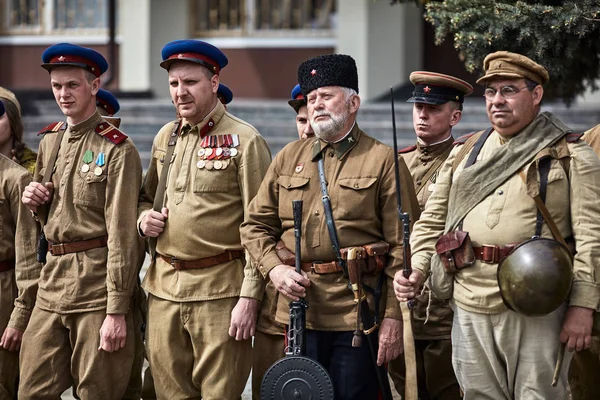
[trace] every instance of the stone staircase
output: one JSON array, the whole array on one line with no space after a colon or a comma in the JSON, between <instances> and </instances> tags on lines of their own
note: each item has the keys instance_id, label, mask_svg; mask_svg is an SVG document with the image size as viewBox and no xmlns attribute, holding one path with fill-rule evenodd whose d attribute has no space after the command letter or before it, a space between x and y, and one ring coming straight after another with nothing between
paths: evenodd
<instances>
[{"instance_id":1,"label":"stone staircase","mask_svg":"<svg viewBox=\"0 0 600 400\"><path fill-rule=\"evenodd\" d=\"M267 141L274 155L286 144L296 139L295 114L285 100L273 100L265 101L236 99L228 109L231 113L255 126ZM153 138L163 124L175 118L174 107L168 99L123 99L121 103L121 109L118 115L122 118L121 129L131 137L139 150L144 168L148 167ZM358 122L361 128L370 135L391 146L392 142L392 126L391 109L389 103L364 103L359 111ZM64 119L55 102L50 100L37 100L28 105L29 114L24 116L26 141L33 149L37 149L39 140L36 134L40 129L55 121ZM600 105L589 105L567 108L561 103L551 103L544 105L543 110L553 112L576 131L583 131L600 123ZM454 128L453 133L455 137L474 131L484 129L489 125L483 99L466 99L462 121ZM414 144L415 138L412 123L412 105L404 102L396 102L396 119L398 143L399 148Z\"/></svg>"}]
</instances>

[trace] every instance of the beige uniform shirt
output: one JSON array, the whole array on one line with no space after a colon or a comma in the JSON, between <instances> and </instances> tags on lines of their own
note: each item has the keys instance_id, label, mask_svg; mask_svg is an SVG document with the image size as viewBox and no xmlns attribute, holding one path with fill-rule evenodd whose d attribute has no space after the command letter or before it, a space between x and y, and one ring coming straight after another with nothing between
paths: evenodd
<instances>
[{"instance_id":1,"label":"beige uniform shirt","mask_svg":"<svg viewBox=\"0 0 600 400\"><path fill-rule=\"evenodd\" d=\"M68 127L64 135L51 181L55 188L44 231L49 242L62 243L91 239L108 235L108 246L54 257L48 252L46 264L42 268L36 305L44 310L61 313L72 313L106 309L107 314L124 314L128 312L137 274L137 257L139 245L136 229L136 208L142 174L140 157L132 141L128 139L119 144L115 144L94 131L100 125L106 129L106 123L97 111L85 121ZM57 134L48 132L40 142L35 180L42 181ZM93 161L89 165L89 171L83 173L84 157L87 150L93 152ZM96 167L100 168L100 174L95 173ZM102 153L105 165L100 159Z\"/></svg>"},{"instance_id":2,"label":"beige uniform shirt","mask_svg":"<svg viewBox=\"0 0 600 400\"><path fill-rule=\"evenodd\" d=\"M266 142L252 126L226 112L219 101L212 112L201 122L195 126L182 129L182 133L177 141L172 159L165 160L169 135L172 131L174 122L169 123L160 130L154 141L151 160L143 186L139 204L140 219L152 206L160 175L165 162L170 164L164 205L169 211L164 231L158 237L156 251L161 255L177 257L182 260L195 260L220 254L228 250L242 250L239 229L249 203L255 195L271 160L270 151ZM198 301L241 296L262 299L265 284L251 264L240 259L201 269L177 270L160 258L152 263L143 281L143 287L155 296L172 301ZM224 169L199 168L197 164L202 158L198 155L202 142L201 136L219 137L223 135L239 135L237 154L229 159L229 165Z\"/></svg>"},{"instance_id":3,"label":"beige uniform shirt","mask_svg":"<svg viewBox=\"0 0 600 400\"><path fill-rule=\"evenodd\" d=\"M399 151L400 155L405 161L412 176L420 209L423 210L427 201L433 192L440 169L452 149L454 139L451 135L448 139L430 146L426 146L419 142L415 146ZM425 288L421 294L416 297L416 305L413 309L412 315L413 319L413 331L415 338L420 340L443 339L449 339L452 326L453 313L447 301L438 299L429 289Z\"/></svg>"},{"instance_id":4,"label":"beige uniform shirt","mask_svg":"<svg viewBox=\"0 0 600 400\"><path fill-rule=\"evenodd\" d=\"M276 242L281 238L289 249L295 249L292 207L292 200L303 200L302 235L302 262L321 261L332 261L336 259L327 229L318 177L316 156L322 151L329 195L341 247L358 246L383 240L391 244L385 273L388 277L380 304L380 310L384 311L386 317L401 319L400 309L392 288L392 278L402 264L401 225L398 220L394 168L394 154L392 149L367 135L355 124L349 135L334 145L318 140L300 140L287 145L275 158L255 199L250 206L248 217L242 226L242 243L256 262L258 268L267 280L270 269L281 263L275 252ZM356 322L356 307L346 279L341 272L329 274L308 274L312 284L307 290L308 308L305 320L309 329L340 331L353 330ZM403 208L414 216L419 211L409 173L404 163L400 161ZM289 300L279 295L277 321L288 324ZM363 282L375 288L377 276L365 276Z\"/></svg>"},{"instance_id":5,"label":"beige uniform shirt","mask_svg":"<svg viewBox=\"0 0 600 400\"><path fill-rule=\"evenodd\" d=\"M36 260L36 250L38 229L37 224L31 213L21 202L21 195L32 178L28 171L4 156L0 154L0 261L7 261L14 260L16 269L0 273L0 277L3 281L1 287L7 289L15 286L15 278L19 291L19 295L15 302L15 310L0 310L3 313L12 313L8 326L22 331L26 328L35 300L37 279L39 275L39 265ZM4 292L0 296L4 297Z\"/></svg>"},{"instance_id":6,"label":"beige uniform shirt","mask_svg":"<svg viewBox=\"0 0 600 400\"><path fill-rule=\"evenodd\" d=\"M577 252L574 259L574 278L569 301L571 305L591 308L596 310L600 308L600 285L597 280L600 275L600 199L600 162L589 146L582 141L567 144L571 155L569 177L558 160L552 160L548 178L546 205L564 238L574 235ZM475 207L464 219L463 229L469 233L474 246L488 244L501 246L530 239L534 235L537 209L532 198L527 195L525 185L517 173ZM435 190L419 220L415 225L411 241L413 248L413 267L425 272L429 271L431 257L435 256L434 246L437 239L443 232L446 218L448 196L453 181L462 171L468 155L463 159L453 175L452 164L460 145L451 152L438 177ZM455 275L453 299L458 306L468 311L491 314L507 310L501 299L496 277L497 264L487 264L477 261L473 266L462 269ZM484 145L476 160L484 160L505 142L497 132L493 132ZM542 237L553 237L548 227L545 223L542 232Z\"/></svg>"}]
</instances>

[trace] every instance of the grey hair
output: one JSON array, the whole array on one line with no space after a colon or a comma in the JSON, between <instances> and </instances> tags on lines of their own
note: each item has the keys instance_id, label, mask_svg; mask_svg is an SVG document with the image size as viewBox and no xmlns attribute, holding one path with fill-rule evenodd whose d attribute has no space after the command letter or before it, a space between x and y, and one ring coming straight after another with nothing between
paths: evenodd
<instances>
[{"instance_id":1,"label":"grey hair","mask_svg":"<svg viewBox=\"0 0 600 400\"><path fill-rule=\"evenodd\" d=\"M348 102L352 96L358 95L356 91L354 89L346 87L340 87L345 96L345 101Z\"/></svg>"}]
</instances>

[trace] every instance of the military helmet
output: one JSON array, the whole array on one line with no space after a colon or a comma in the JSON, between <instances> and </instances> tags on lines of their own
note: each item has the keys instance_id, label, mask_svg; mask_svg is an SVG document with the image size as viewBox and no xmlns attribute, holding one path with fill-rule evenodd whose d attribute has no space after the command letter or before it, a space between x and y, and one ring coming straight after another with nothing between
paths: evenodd
<instances>
[{"instance_id":1,"label":"military helmet","mask_svg":"<svg viewBox=\"0 0 600 400\"><path fill-rule=\"evenodd\" d=\"M540 316L548 314L557 309L567 298L570 290L573 277L573 256L566 246L552 239L546 238L533 238L518 245L499 263L497 277L501 295L506 306L514 311L527 316Z\"/></svg>"}]
</instances>

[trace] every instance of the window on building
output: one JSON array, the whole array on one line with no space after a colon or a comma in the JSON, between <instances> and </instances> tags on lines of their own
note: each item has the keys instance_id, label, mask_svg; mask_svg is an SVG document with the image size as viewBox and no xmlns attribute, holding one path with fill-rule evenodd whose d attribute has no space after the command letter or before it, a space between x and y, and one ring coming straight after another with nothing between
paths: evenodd
<instances>
[{"instance_id":1,"label":"window on building","mask_svg":"<svg viewBox=\"0 0 600 400\"><path fill-rule=\"evenodd\" d=\"M336 0L192 0L192 35L196 37L211 36L239 36L262 37L301 36L313 36L330 37L334 35L336 11Z\"/></svg>"},{"instance_id":2,"label":"window on building","mask_svg":"<svg viewBox=\"0 0 600 400\"><path fill-rule=\"evenodd\" d=\"M105 34L108 27L108 0L5 0L3 9L4 15L0 24L0 32L10 34L84 34Z\"/></svg>"}]
</instances>

